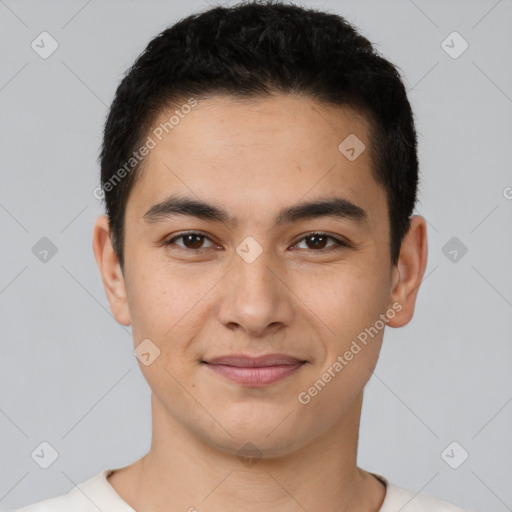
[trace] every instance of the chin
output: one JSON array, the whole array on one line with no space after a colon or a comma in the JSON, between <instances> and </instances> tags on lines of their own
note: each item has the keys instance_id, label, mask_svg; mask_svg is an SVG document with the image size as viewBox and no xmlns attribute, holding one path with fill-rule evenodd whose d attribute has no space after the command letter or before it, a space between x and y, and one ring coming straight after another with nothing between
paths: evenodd
<instances>
[{"instance_id":1,"label":"chin","mask_svg":"<svg viewBox=\"0 0 512 512\"><path fill-rule=\"evenodd\" d=\"M300 443L291 431L290 435L268 436L268 432L257 432L233 434L233 437L225 436L221 439L208 439L209 443L216 449L225 453L231 456L237 456L243 464L245 459L270 459L285 456L296 451L300 448Z\"/></svg>"},{"instance_id":2,"label":"chin","mask_svg":"<svg viewBox=\"0 0 512 512\"><path fill-rule=\"evenodd\" d=\"M281 407L272 407L271 413L268 407L252 407L247 405L247 413L239 409L227 416L216 416L220 423L225 429L219 426L212 432L211 428L202 433L203 439L212 446L230 455L245 456L251 456L251 453L260 458L268 458L284 456L297 450L307 443L307 432L301 432L297 427L300 423L292 414Z\"/></svg>"}]
</instances>

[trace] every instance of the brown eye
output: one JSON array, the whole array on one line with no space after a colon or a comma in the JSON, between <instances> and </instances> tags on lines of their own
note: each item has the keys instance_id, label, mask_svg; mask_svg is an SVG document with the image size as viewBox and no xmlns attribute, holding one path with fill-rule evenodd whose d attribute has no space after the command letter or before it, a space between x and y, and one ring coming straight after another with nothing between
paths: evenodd
<instances>
[{"instance_id":1,"label":"brown eye","mask_svg":"<svg viewBox=\"0 0 512 512\"><path fill-rule=\"evenodd\" d=\"M311 235L306 238L307 241L311 242L312 245L308 247L310 248L321 249L325 248L327 241L329 237L321 235Z\"/></svg>"},{"instance_id":2,"label":"brown eye","mask_svg":"<svg viewBox=\"0 0 512 512\"><path fill-rule=\"evenodd\" d=\"M326 247L329 248L349 247L347 244L331 236L324 233L310 233L298 242L299 244L306 240L306 249L321 251L325 249ZM327 246L328 240L334 241L334 244L328 245Z\"/></svg>"},{"instance_id":3,"label":"brown eye","mask_svg":"<svg viewBox=\"0 0 512 512\"><path fill-rule=\"evenodd\" d=\"M203 242L204 237L201 235L191 234L187 234L189 235L183 235L181 238L183 239L185 247L192 249L200 249Z\"/></svg>"},{"instance_id":4,"label":"brown eye","mask_svg":"<svg viewBox=\"0 0 512 512\"><path fill-rule=\"evenodd\" d=\"M190 232L186 233L183 233L174 237L166 242L166 245L177 245L178 248L186 250L195 251L199 251L203 249L208 248L203 246L205 240L210 240L207 236L201 233L197 232ZM176 244L176 241L181 239L183 242L183 244ZM212 244L210 247L214 246Z\"/></svg>"}]
</instances>

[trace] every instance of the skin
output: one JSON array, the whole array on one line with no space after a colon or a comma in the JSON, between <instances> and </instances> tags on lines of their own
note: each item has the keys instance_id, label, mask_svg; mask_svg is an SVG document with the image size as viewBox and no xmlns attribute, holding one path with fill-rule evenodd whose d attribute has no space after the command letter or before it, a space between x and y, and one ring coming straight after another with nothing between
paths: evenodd
<instances>
[{"instance_id":1,"label":"skin","mask_svg":"<svg viewBox=\"0 0 512 512\"><path fill-rule=\"evenodd\" d=\"M111 309L118 323L132 326L135 347L149 337L161 353L150 365L138 364L151 389L153 431L151 449L142 459L113 473L108 480L120 497L138 511L198 510L281 511L378 511L386 494L384 484L357 466L357 446L363 391L375 367L382 344L383 329L305 406L297 400L299 393L309 389L350 347L352 341L397 302L402 307L386 325L399 328L411 320L427 260L426 219L415 214L401 249L399 264L392 267L389 254L389 226L385 191L372 177L369 149L350 162L337 147L350 134L355 134L369 148L367 120L348 108L322 104L308 98L279 94L271 98L239 101L218 95L201 101L146 157L144 173L131 192L126 207L124 274L112 247L107 216L99 216L94 227L93 248ZM213 372L199 361L233 352L254 355L283 352L308 362L285 379L260 388L241 386ZM325 196L345 197L368 212L368 223L359 224L349 219L322 217L272 227L280 208ZM224 207L238 222L232 226L182 215L147 224L143 213L173 192ZM316 230L350 242L354 247L331 250L336 241L329 239L319 248L303 237ZM250 235L262 248L260 257L248 264L235 250ZM249 441L260 451L254 466L245 465L236 454ZM176 239L173 246L163 243L188 230L202 230L209 237L197 240ZM163 111L155 126L170 118ZM203 254L193 254L192 248L202 248Z\"/></svg>"}]
</instances>

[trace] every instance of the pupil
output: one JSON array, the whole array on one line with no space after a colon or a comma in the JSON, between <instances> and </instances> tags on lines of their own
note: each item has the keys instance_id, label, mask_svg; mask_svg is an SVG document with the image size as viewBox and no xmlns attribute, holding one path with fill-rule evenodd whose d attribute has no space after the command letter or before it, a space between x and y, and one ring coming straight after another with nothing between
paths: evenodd
<instances>
[{"instance_id":1,"label":"pupil","mask_svg":"<svg viewBox=\"0 0 512 512\"><path fill-rule=\"evenodd\" d=\"M190 245L195 249L199 248L202 243L202 235L197 235L191 234L184 237ZM322 235L312 235L308 237L309 241L313 241L312 244L316 248L325 246L326 237ZM192 240L196 239L195 244ZM315 238L318 241L314 242Z\"/></svg>"},{"instance_id":2,"label":"pupil","mask_svg":"<svg viewBox=\"0 0 512 512\"><path fill-rule=\"evenodd\" d=\"M191 235L186 235L185 239L189 241L189 243L192 239L196 238L199 243L196 242L194 245L194 243L190 244L192 245L194 249L200 248L200 246L202 242L202 237L203 236L199 235L189 234ZM199 247L195 247L198 245L199 245Z\"/></svg>"},{"instance_id":3,"label":"pupil","mask_svg":"<svg viewBox=\"0 0 512 512\"><path fill-rule=\"evenodd\" d=\"M320 235L311 235L308 240L319 239L321 240L320 243L313 243L314 246L318 248L320 246L322 246L323 248L326 238L327 237Z\"/></svg>"}]
</instances>

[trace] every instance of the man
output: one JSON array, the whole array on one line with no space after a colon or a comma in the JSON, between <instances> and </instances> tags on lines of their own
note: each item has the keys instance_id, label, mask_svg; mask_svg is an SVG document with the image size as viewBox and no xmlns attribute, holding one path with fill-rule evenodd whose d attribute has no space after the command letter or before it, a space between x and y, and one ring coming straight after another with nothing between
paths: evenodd
<instances>
[{"instance_id":1,"label":"man","mask_svg":"<svg viewBox=\"0 0 512 512\"><path fill-rule=\"evenodd\" d=\"M107 213L97 219L92 244L112 312L119 324L132 325L135 353L152 392L153 437L150 452L128 467L105 470L64 495L27 507L22 511L219 511L454 512L462 510L439 499L416 495L357 467L357 446L363 391L378 360L385 326L401 327L411 320L427 259L426 219L413 214L419 174L412 112L398 72L342 17L279 3L248 3L229 8L217 7L178 22L151 41L120 84L106 123L101 158L101 178Z\"/></svg>"}]
</instances>

